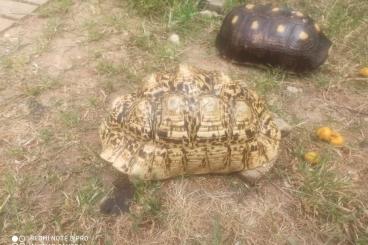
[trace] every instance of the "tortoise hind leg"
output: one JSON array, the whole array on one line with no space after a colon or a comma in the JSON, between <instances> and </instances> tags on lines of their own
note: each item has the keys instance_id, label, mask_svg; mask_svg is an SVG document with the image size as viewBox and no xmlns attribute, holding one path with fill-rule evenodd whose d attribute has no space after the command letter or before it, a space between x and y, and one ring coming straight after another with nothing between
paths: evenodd
<instances>
[{"instance_id":1,"label":"tortoise hind leg","mask_svg":"<svg viewBox=\"0 0 368 245\"><path fill-rule=\"evenodd\" d=\"M261 166L254 169L248 169L237 173L238 177L248 184L252 186L254 186L257 182L260 179L268 172L269 172L273 165L276 160L277 159L274 159Z\"/></svg>"},{"instance_id":2,"label":"tortoise hind leg","mask_svg":"<svg viewBox=\"0 0 368 245\"><path fill-rule=\"evenodd\" d=\"M100 210L102 213L111 215L114 214L118 214L129 211L129 205L134 196L134 187L133 183L129 180L128 176L122 173L113 183L114 186L111 194L103 200L100 206Z\"/></svg>"}]
</instances>

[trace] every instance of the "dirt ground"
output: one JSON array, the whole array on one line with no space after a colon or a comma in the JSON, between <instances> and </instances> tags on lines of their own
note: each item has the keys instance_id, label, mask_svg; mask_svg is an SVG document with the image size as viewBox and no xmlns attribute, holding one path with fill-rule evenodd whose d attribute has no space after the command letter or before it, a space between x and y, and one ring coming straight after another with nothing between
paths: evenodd
<instances>
[{"instance_id":1,"label":"dirt ground","mask_svg":"<svg viewBox=\"0 0 368 245\"><path fill-rule=\"evenodd\" d=\"M334 43L333 50L326 64L311 74L297 75L273 68L261 69L235 65L219 57L213 43L223 17L206 17L194 12L190 16L173 8L173 18L168 21L142 14L131 1L115 0L54 0L0 36L0 244L10 244L12 235L85 235L89 240L80 244L368 244L368 181L368 80L358 76L359 67L368 66L368 3L363 0L277 1L309 13L319 22ZM119 95L131 92L140 86L142 78L154 71L169 70L183 62L204 68L222 71L257 91L266 99L271 110L286 120L294 129L283 141L279 158L272 171L255 186L249 186L233 175L179 177L168 181L140 183L130 213L117 216L104 216L99 211L99 203L109 192L116 172L108 163L99 158L100 144L97 130L101 121L107 114L112 99ZM347 142L341 147L335 147L315 139L314 132L318 126L329 126L341 132ZM320 152L322 160L317 166L311 167L303 161L302 154L312 150ZM182 38L177 47L166 40L175 31Z\"/></svg>"}]
</instances>

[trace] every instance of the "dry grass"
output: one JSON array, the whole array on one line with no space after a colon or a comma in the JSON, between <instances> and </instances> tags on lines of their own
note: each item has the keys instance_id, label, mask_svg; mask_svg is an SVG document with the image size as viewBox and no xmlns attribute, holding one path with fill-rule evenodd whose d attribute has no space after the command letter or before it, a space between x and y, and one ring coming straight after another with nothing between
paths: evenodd
<instances>
[{"instance_id":1,"label":"dry grass","mask_svg":"<svg viewBox=\"0 0 368 245\"><path fill-rule=\"evenodd\" d=\"M368 244L367 184L368 170L366 165L368 154L368 115L367 106L368 82L356 76L358 68L368 64L367 4L362 0L276 1L312 14L317 19L334 42L334 49L327 63L319 70L310 75L296 76L277 69L261 70L233 65L219 58L212 44L222 19L204 17L198 14L198 1L147 1L100 0L84 1L54 0L41 8L38 15L27 18L18 26L7 31L0 39L0 173L0 244L8 244L12 235L57 235L72 234L89 236L88 244L339 244ZM98 157L100 148L97 130L100 121L106 115L109 102L117 95L130 92L139 87L143 77L154 71L171 68L181 62L187 62L204 68L221 70L254 88L265 97L273 111L281 115L296 128L284 141L279 160L271 172L256 187L249 187L234 176L207 176L179 178L161 182L136 183L137 191L130 213L115 217L107 217L99 213L98 203L110 190L115 171ZM328 125L341 131L347 142L344 147L334 148L316 140L311 133L319 125ZM324 161L320 166L309 168L301 158L302 152L316 149L322 153ZM179 46L171 45L166 39L175 31L182 38ZM301 93L293 94L287 91L287 85L302 89ZM228 0L227 9L235 4L248 1Z\"/></svg>"}]
</instances>

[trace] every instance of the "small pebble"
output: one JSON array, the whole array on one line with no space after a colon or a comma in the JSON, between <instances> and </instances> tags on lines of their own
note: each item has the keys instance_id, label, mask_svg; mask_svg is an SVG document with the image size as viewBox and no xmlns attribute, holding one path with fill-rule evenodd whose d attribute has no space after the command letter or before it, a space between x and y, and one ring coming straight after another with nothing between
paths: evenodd
<instances>
[{"instance_id":1,"label":"small pebble","mask_svg":"<svg viewBox=\"0 0 368 245\"><path fill-rule=\"evenodd\" d=\"M200 14L207 17L218 17L219 15L219 14L213 11L207 10L202 10L204 11L200 11Z\"/></svg>"},{"instance_id":2,"label":"small pebble","mask_svg":"<svg viewBox=\"0 0 368 245\"><path fill-rule=\"evenodd\" d=\"M297 93L302 92L302 89L291 86L287 86L287 88L286 88L289 92L293 93Z\"/></svg>"},{"instance_id":3,"label":"small pebble","mask_svg":"<svg viewBox=\"0 0 368 245\"><path fill-rule=\"evenodd\" d=\"M174 33L173 35L172 33L168 39L170 42L176 45L179 45L180 44L180 40L179 35L178 35Z\"/></svg>"},{"instance_id":4,"label":"small pebble","mask_svg":"<svg viewBox=\"0 0 368 245\"><path fill-rule=\"evenodd\" d=\"M227 0L204 0L204 8L205 8L211 11L215 11L219 13L221 13L223 12L226 1Z\"/></svg>"},{"instance_id":5,"label":"small pebble","mask_svg":"<svg viewBox=\"0 0 368 245\"><path fill-rule=\"evenodd\" d=\"M350 175L351 180L355 181L359 181L359 174L354 170L349 170L348 173L349 177Z\"/></svg>"}]
</instances>

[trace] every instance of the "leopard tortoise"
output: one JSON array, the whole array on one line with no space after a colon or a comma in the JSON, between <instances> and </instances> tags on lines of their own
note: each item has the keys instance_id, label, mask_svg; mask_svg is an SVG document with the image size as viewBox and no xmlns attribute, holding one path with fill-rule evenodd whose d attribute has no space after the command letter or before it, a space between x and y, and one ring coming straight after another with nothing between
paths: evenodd
<instances>
[{"instance_id":1,"label":"leopard tortoise","mask_svg":"<svg viewBox=\"0 0 368 245\"><path fill-rule=\"evenodd\" d=\"M272 5L261 5L247 4L233 8L226 16L216 40L216 45L221 55L225 57L241 63L258 63L279 66L299 72L311 70L320 66L326 60L332 43L324 34L318 24L309 17L299 11L295 11L285 7L272 7Z\"/></svg>"},{"instance_id":2,"label":"leopard tortoise","mask_svg":"<svg viewBox=\"0 0 368 245\"><path fill-rule=\"evenodd\" d=\"M147 78L145 84L137 93L125 95L116 99L113 103L112 112L103 122L100 128L100 136L102 143L102 152L100 156L105 160L112 163L114 167L126 176L146 180L160 180L180 175L240 172L244 178L255 174L260 176L268 171L273 164L277 156L281 134L265 104L254 92L234 81L222 73L207 71L186 65L180 65L174 72L156 73ZM129 195L133 193L117 183L114 196L101 204L101 211L107 213L115 212L117 208L122 209L125 204L122 195ZM122 181L123 185L128 181Z\"/></svg>"}]
</instances>

